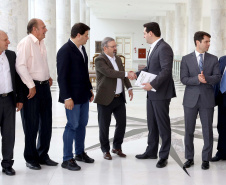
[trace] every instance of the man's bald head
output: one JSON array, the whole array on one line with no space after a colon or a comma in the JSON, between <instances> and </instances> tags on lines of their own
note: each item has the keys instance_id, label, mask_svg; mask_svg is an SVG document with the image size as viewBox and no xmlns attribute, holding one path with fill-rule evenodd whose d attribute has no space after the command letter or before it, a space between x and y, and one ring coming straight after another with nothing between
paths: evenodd
<instances>
[{"instance_id":1,"label":"man's bald head","mask_svg":"<svg viewBox=\"0 0 226 185\"><path fill-rule=\"evenodd\" d=\"M0 54L2 54L2 52L6 50L7 48L8 50L8 44L9 46L10 42L6 33L7 32L5 32L2 30L0 30Z\"/></svg>"}]
</instances>

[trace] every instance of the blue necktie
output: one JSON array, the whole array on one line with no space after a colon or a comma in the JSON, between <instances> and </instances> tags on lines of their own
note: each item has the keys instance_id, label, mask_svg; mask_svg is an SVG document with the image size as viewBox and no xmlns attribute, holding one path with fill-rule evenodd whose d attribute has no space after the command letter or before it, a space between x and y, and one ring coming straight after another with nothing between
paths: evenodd
<instances>
[{"instance_id":1,"label":"blue necktie","mask_svg":"<svg viewBox=\"0 0 226 185\"><path fill-rule=\"evenodd\" d=\"M198 55L200 56L199 65L200 72L203 71L203 54Z\"/></svg>"},{"instance_id":2,"label":"blue necktie","mask_svg":"<svg viewBox=\"0 0 226 185\"><path fill-rule=\"evenodd\" d=\"M226 91L226 72L224 72L224 73L221 80L220 85L220 90L222 94Z\"/></svg>"}]
</instances>

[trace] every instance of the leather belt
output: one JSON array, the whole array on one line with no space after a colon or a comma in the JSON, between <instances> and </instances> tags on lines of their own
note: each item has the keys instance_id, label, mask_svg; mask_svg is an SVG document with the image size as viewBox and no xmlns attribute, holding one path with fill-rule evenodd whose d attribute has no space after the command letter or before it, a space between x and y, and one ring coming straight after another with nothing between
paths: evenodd
<instances>
[{"instance_id":1,"label":"leather belt","mask_svg":"<svg viewBox=\"0 0 226 185\"><path fill-rule=\"evenodd\" d=\"M34 82L41 85L48 84L49 82L49 80L41 81L34 80Z\"/></svg>"},{"instance_id":2,"label":"leather belt","mask_svg":"<svg viewBox=\"0 0 226 185\"><path fill-rule=\"evenodd\" d=\"M115 94L114 98L115 97L120 97L121 93L119 94Z\"/></svg>"},{"instance_id":3,"label":"leather belt","mask_svg":"<svg viewBox=\"0 0 226 185\"><path fill-rule=\"evenodd\" d=\"M7 93L0 94L0 97L5 97L9 96L11 92Z\"/></svg>"}]
</instances>

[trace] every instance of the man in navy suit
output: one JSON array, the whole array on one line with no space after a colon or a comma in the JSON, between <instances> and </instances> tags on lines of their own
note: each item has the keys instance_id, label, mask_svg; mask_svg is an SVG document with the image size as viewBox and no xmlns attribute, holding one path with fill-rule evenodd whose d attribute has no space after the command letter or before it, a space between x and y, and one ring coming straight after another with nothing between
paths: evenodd
<instances>
[{"instance_id":1,"label":"man in navy suit","mask_svg":"<svg viewBox=\"0 0 226 185\"><path fill-rule=\"evenodd\" d=\"M216 102L218 106L218 121L217 128L219 136L218 139L217 153L216 154L213 158L212 156L211 162L215 162L221 160L226 160L226 144L225 146L226 140L226 134L225 136L226 126L225 122L226 118L226 94L225 90L226 86L226 75L225 71L226 63L226 56L224 56L219 59L219 66L222 77L221 82L218 83L215 87L215 92Z\"/></svg>"},{"instance_id":2,"label":"man in navy suit","mask_svg":"<svg viewBox=\"0 0 226 185\"><path fill-rule=\"evenodd\" d=\"M66 114L67 118L67 122L63 136L64 147L63 151L64 153L62 167L71 170L76 171L82 168L76 164L75 160L80 161L87 163L93 163L94 159L90 158L84 151L84 146L86 127L88 120L89 102L93 102L94 96L92 90L92 86L89 79L88 66L88 57L84 46L89 38L88 33L90 29L88 26L82 23L77 23L72 27L71 32L71 37L59 50L57 54L57 64L58 82L60 90L59 101L60 102L65 104ZM75 158L73 158L72 148L73 140L75 143Z\"/></svg>"}]
</instances>

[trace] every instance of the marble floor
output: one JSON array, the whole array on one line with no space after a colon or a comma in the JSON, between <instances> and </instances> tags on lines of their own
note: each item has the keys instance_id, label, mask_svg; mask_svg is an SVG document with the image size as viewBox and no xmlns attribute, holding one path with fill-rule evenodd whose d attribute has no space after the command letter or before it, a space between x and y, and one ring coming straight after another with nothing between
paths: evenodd
<instances>
[{"instance_id":1,"label":"marble floor","mask_svg":"<svg viewBox=\"0 0 226 185\"><path fill-rule=\"evenodd\" d=\"M125 138L123 145L123 152L127 154L127 157L122 159L113 154L113 161L108 161L103 159L101 150L99 149L97 113L96 104L92 103L90 105L89 123L87 127L86 142L86 150L87 154L96 160L94 164L77 163L82 167L81 171L71 171L61 168L62 157L63 153L62 135L66 121L64 106L57 102L59 93L56 89L52 91L53 103L53 132L50 151L49 152L51 158L60 164L56 167L42 166L42 170L36 171L27 168L23 157L24 141L24 136L20 116L17 112L16 135L16 140L14 154L15 163L13 167L16 171L16 175L11 177L0 172L0 185L62 185L128 185L186 185L209 185L216 184L221 185L225 184L226 165L226 161L219 162L210 164L210 169L205 171L201 169L201 152L203 144L200 120L197 118L197 123L194 142L195 144L195 165L184 172L182 165L184 161L184 146L183 142L184 136L184 131L183 110L182 103L184 88L178 81L175 81L177 93L177 98L172 99L170 107L170 113L172 132L172 142L168 166L162 169L156 168L157 159L139 160L134 157L137 154L143 153L146 147L147 140L146 113L146 92L138 88L134 88L134 99L130 102L127 94L127 128ZM213 152L215 155L217 143L217 139L216 122L217 112L215 109L214 124L214 148ZM110 130L110 137L113 137L115 121L113 118Z\"/></svg>"}]
</instances>

